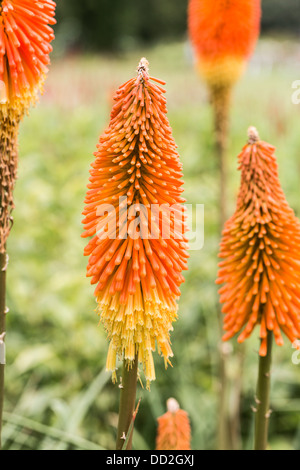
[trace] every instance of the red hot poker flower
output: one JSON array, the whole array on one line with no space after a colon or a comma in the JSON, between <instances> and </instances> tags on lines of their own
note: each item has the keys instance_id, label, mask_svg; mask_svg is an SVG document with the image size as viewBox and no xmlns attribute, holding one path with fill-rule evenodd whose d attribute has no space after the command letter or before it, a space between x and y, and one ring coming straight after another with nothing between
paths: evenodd
<instances>
[{"instance_id":1,"label":"red hot poker flower","mask_svg":"<svg viewBox=\"0 0 300 470\"><path fill-rule=\"evenodd\" d=\"M300 223L289 206L280 185L274 147L260 140L255 128L249 128L249 142L239 156L239 168L241 172L241 182L236 211L225 227L221 244L220 256L223 260L221 264L217 284L224 284L220 291L220 300L223 305L225 335L223 339L228 340L240 331L238 341L242 342L249 337L256 325L260 324L260 334L261 342L260 355L265 356L267 352L267 331L273 331L277 345L283 345L282 332L293 342L300 337Z\"/></svg>"},{"instance_id":2,"label":"red hot poker flower","mask_svg":"<svg viewBox=\"0 0 300 470\"><path fill-rule=\"evenodd\" d=\"M168 411L165 414L158 418L158 425L156 443L156 450L191 450L191 429L188 415L184 410L180 409L178 402L174 398L170 398L167 402L167 407Z\"/></svg>"},{"instance_id":3,"label":"red hot poker flower","mask_svg":"<svg viewBox=\"0 0 300 470\"><path fill-rule=\"evenodd\" d=\"M0 95L0 105L15 107L21 111L29 106L30 102L35 102L37 94L43 83L49 61L49 54L52 50L50 43L55 37L50 26L54 24L55 4L52 0L3 0L0 4L0 82L1 86Z\"/></svg>"},{"instance_id":4,"label":"red hot poker flower","mask_svg":"<svg viewBox=\"0 0 300 470\"><path fill-rule=\"evenodd\" d=\"M166 102L163 88L151 82L164 83L149 76L146 59L142 59L138 68L138 75L121 86L117 92L109 126L100 140L91 171L84 213L85 237L92 237L85 250L85 255L89 255L87 274L96 286L95 292L100 317L107 331L110 342L106 368L112 371L115 380L116 359L124 357L130 367L137 356L144 368L147 383L155 378L152 354L157 345L167 364L172 354L169 333L172 329L172 322L176 319L178 306L176 300L180 295L179 285L184 281L181 271L187 268L187 258L185 228L176 229L176 214L182 210L182 169L170 126L166 116ZM152 209L153 205L164 209L155 215ZM164 231L170 222L170 236L164 237ZM148 220L155 236L149 236ZM139 220L139 234L135 222L136 214ZM113 225L117 220L117 228Z\"/></svg>"},{"instance_id":5,"label":"red hot poker flower","mask_svg":"<svg viewBox=\"0 0 300 470\"><path fill-rule=\"evenodd\" d=\"M260 5L260 0L213 0L190 0L189 5L189 29L190 37L196 53L197 63L200 72L203 76L210 86L229 86L236 82L242 73L246 63L253 50L259 35L261 10Z\"/></svg>"},{"instance_id":6,"label":"red hot poker flower","mask_svg":"<svg viewBox=\"0 0 300 470\"><path fill-rule=\"evenodd\" d=\"M18 152L17 145L18 129L20 120L30 104L35 102L44 80L49 60L49 54L52 49L50 43L54 37L53 32L49 24L54 24L55 4L52 0L0 0L0 7L0 202L0 252L4 253L6 243L12 224L11 214L14 207L13 191L17 175Z\"/></svg>"},{"instance_id":7,"label":"red hot poker flower","mask_svg":"<svg viewBox=\"0 0 300 470\"><path fill-rule=\"evenodd\" d=\"M224 225L227 215L226 203L227 197L227 154L229 123L229 114L232 88L241 75L258 39L260 27L261 0L189 0L188 19L189 36L195 52L196 62L196 68L207 84L214 116L214 120L216 151L220 176L220 226Z\"/></svg>"}]
</instances>

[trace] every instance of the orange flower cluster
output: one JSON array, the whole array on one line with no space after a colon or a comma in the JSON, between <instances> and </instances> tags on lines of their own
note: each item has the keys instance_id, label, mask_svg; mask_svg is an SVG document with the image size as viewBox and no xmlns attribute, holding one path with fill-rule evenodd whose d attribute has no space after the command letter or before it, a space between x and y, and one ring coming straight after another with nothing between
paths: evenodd
<instances>
[{"instance_id":1,"label":"orange flower cluster","mask_svg":"<svg viewBox=\"0 0 300 470\"><path fill-rule=\"evenodd\" d=\"M142 59L138 68L138 75L121 86L117 92L109 126L100 140L90 174L90 182L85 202L84 218L85 231L82 237L92 237L84 251L89 257L87 276L91 277L92 284L96 284L95 294L98 304L100 317L107 331L110 342L106 368L112 371L114 381L117 357L124 357L130 367L137 355L139 362L143 363L147 383L156 378L152 354L157 345L167 364L172 355L169 333L172 329L172 323L177 317L177 299L180 295L179 285L184 281L181 271L187 268L187 249L184 220L178 231L178 214L182 215L182 168L166 113L166 101L163 95L164 91L158 84L165 83L149 76L147 59ZM164 227L170 223L170 236L163 237ZM156 214L152 209L153 205L163 209Z\"/></svg>"},{"instance_id":2,"label":"orange flower cluster","mask_svg":"<svg viewBox=\"0 0 300 470\"><path fill-rule=\"evenodd\" d=\"M38 91L41 89L47 69L51 49L50 42L54 37L53 32L48 24L54 24L55 4L52 0L0 0L0 7L0 253L4 252L7 239L9 235L12 223L11 213L14 207L13 191L17 175L18 152L17 145L18 128L20 120L31 103L36 101Z\"/></svg>"},{"instance_id":3,"label":"orange flower cluster","mask_svg":"<svg viewBox=\"0 0 300 470\"><path fill-rule=\"evenodd\" d=\"M189 5L189 28L190 38L196 53L198 69L210 86L229 86L235 83L243 72L247 60L252 53L259 34L261 9L260 6L260 0L190 0Z\"/></svg>"},{"instance_id":4,"label":"orange flower cluster","mask_svg":"<svg viewBox=\"0 0 300 470\"><path fill-rule=\"evenodd\" d=\"M167 407L168 411L162 416L158 418L158 425L156 443L156 450L191 450L191 429L188 415L184 410L180 409L178 402L175 399L171 398L167 402Z\"/></svg>"},{"instance_id":5,"label":"orange flower cluster","mask_svg":"<svg viewBox=\"0 0 300 470\"><path fill-rule=\"evenodd\" d=\"M300 337L300 223L289 206L280 185L274 147L260 140L255 128L249 128L249 142L239 156L239 168L241 172L241 182L236 211L225 227L219 256L224 260L220 263L220 268L217 284L225 284L220 290L220 300L223 305L225 335L223 339L228 340L244 328L237 341L242 342L249 337L256 325L260 323L260 334L261 342L260 355L265 356L267 352L267 331L273 331L277 345L283 345L282 332L293 342Z\"/></svg>"},{"instance_id":6,"label":"orange flower cluster","mask_svg":"<svg viewBox=\"0 0 300 470\"><path fill-rule=\"evenodd\" d=\"M46 74L49 61L49 54L52 50L50 43L55 37L49 24L54 25L55 3L51 0L3 0L0 4L0 105L5 105L16 108L21 111L27 108L31 102L35 102L37 93L41 88Z\"/></svg>"}]
</instances>

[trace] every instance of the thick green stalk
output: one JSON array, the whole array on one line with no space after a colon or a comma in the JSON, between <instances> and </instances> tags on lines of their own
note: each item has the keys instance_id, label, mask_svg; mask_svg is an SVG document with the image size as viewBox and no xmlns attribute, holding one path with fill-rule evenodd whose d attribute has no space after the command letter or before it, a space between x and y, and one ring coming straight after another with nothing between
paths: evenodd
<instances>
[{"instance_id":1,"label":"thick green stalk","mask_svg":"<svg viewBox=\"0 0 300 470\"><path fill-rule=\"evenodd\" d=\"M237 372L233 378L232 373L232 360L236 360L232 356L227 345L223 345L220 349L220 378L219 411L218 448L221 450L237 450L240 442L240 401L241 381L243 365L242 351L239 356L241 359L235 368ZM225 86L215 86L210 91L210 95L211 103L214 115L215 149L219 178L219 230L221 234L228 216L227 201L228 171L227 155L229 131L229 117L231 97L231 87ZM222 335L223 316L219 309L220 337ZM234 407L232 404L232 398L234 395Z\"/></svg>"},{"instance_id":2,"label":"thick green stalk","mask_svg":"<svg viewBox=\"0 0 300 470\"><path fill-rule=\"evenodd\" d=\"M5 365L1 362L5 362L4 340L5 332L6 302L6 274L7 264L6 243L9 236L13 221L12 214L14 207L13 192L17 175L18 154L17 147L18 129L22 113L13 109L7 108L2 109L0 105L0 448L1 448L2 415L4 396L4 371Z\"/></svg>"},{"instance_id":3,"label":"thick green stalk","mask_svg":"<svg viewBox=\"0 0 300 470\"><path fill-rule=\"evenodd\" d=\"M268 433L270 414L270 394L271 372L272 352L273 334L268 331L267 346L267 356L259 358L259 370L256 396L255 437L255 441L254 450L266 450L268 443Z\"/></svg>"},{"instance_id":4,"label":"thick green stalk","mask_svg":"<svg viewBox=\"0 0 300 470\"><path fill-rule=\"evenodd\" d=\"M211 89L211 100L214 116L214 121L215 139L217 163L219 172L219 197L220 219L220 227L222 231L227 218L227 177L228 173L227 162L227 154L229 131L229 116L231 97L231 87L215 87Z\"/></svg>"},{"instance_id":5,"label":"thick green stalk","mask_svg":"<svg viewBox=\"0 0 300 470\"><path fill-rule=\"evenodd\" d=\"M118 450L122 450L126 439L128 431L134 415L136 398L137 378L138 363L137 356L132 366L128 366L128 363L124 359L122 381L120 398L119 417L119 421L118 426L116 448ZM133 428L127 444L126 450L131 450L132 446L132 442Z\"/></svg>"},{"instance_id":6,"label":"thick green stalk","mask_svg":"<svg viewBox=\"0 0 300 470\"><path fill-rule=\"evenodd\" d=\"M2 420L3 407L4 397L4 385L5 353L3 352L4 346L4 342L6 319L6 300L5 302L6 294L5 296L6 288L6 276L7 258L6 253L0 253L0 348L2 348L2 351L0 351L0 450L1 448Z\"/></svg>"}]
</instances>

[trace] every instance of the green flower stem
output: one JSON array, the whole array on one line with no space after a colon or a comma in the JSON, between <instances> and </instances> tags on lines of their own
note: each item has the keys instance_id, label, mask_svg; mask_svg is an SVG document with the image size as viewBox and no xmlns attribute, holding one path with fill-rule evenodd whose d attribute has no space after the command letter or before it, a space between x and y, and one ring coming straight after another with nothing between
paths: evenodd
<instances>
[{"instance_id":1,"label":"green flower stem","mask_svg":"<svg viewBox=\"0 0 300 470\"><path fill-rule=\"evenodd\" d=\"M129 367L127 361L124 360L123 366L122 385L120 397L119 418L118 428L117 435L116 450L122 450L132 421L135 409L136 396L137 380L138 361L136 356L134 363ZM126 450L132 450L132 443L133 427L130 432L131 434L127 442L128 442Z\"/></svg>"},{"instance_id":2,"label":"green flower stem","mask_svg":"<svg viewBox=\"0 0 300 470\"><path fill-rule=\"evenodd\" d=\"M232 355L226 352L226 347L220 349L220 378L219 411L218 446L219 450L238 450L240 441L240 400L241 380L243 368L243 359L239 361L237 372L234 377L230 376ZM219 229L221 234L228 217L227 197L228 175L228 157L227 153L228 148L231 96L232 92L230 86L215 86L210 89L210 99L213 111L215 139L215 150L219 181ZM223 315L219 310L220 336L222 336ZM233 407L231 403L231 397L235 396L235 406ZM243 358L243 351L240 351L240 357Z\"/></svg>"},{"instance_id":3,"label":"green flower stem","mask_svg":"<svg viewBox=\"0 0 300 470\"><path fill-rule=\"evenodd\" d=\"M7 257L6 253L0 253L0 348L2 341L4 342L5 329L6 321L6 277ZM5 365L0 363L0 450L1 448L1 444L2 422L3 406L4 398L4 375Z\"/></svg>"},{"instance_id":4,"label":"green flower stem","mask_svg":"<svg viewBox=\"0 0 300 470\"><path fill-rule=\"evenodd\" d=\"M268 443L268 433L270 413L270 393L271 371L272 352L273 334L268 331L267 344L267 355L264 357L260 357L259 362L259 371L257 387L256 403L255 436L254 450L266 450Z\"/></svg>"},{"instance_id":5,"label":"green flower stem","mask_svg":"<svg viewBox=\"0 0 300 470\"><path fill-rule=\"evenodd\" d=\"M220 227L222 231L227 218L227 196L228 172L227 153L229 133L229 116L231 100L231 87L213 87L210 91L210 97L213 111L214 119L215 143L215 149L219 174L219 186L220 190L219 195L220 221Z\"/></svg>"}]
</instances>

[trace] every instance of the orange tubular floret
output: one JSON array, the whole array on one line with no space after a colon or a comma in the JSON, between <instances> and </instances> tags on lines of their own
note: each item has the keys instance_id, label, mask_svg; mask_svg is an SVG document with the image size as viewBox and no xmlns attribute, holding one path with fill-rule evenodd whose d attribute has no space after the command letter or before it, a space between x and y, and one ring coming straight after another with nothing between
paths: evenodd
<instances>
[{"instance_id":1,"label":"orange tubular floret","mask_svg":"<svg viewBox=\"0 0 300 470\"><path fill-rule=\"evenodd\" d=\"M276 342L280 347L283 343L281 331L293 342L300 337L300 223L289 206L280 185L274 147L260 140L255 129L249 128L249 142L239 156L239 168L241 172L241 182L236 211L226 224L223 235L219 257L223 259L221 263L217 283L223 285L219 292L220 300L223 305L225 335L223 339L227 340L239 333L238 341L242 342L250 336L256 325L260 324L260 333L261 343L260 356L267 355L267 331L273 331Z\"/></svg>"},{"instance_id":2,"label":"orange tubular floret","mask_svg":"<svg viewBox=\"0 0 300 470\"><path fill-rule=\"evenodd\" d=\"M248 59L252 53L259 35L261 10L261 0L213 0L189 0L189 13L188 17L190 38L195 50L197 65L201 73L210 85L229 85L234 83L238 79L242 72Z\"/></svg>"},{"instance_id":3,"label":"orange tubular floret","mask_svg":"<svg viewBox=\"0 0 300 470\"><path fill-rule=\"evenodd\" d=\"M177 317L177 299L180 294L179 286L184 281L180 271L187 268L187 257L184 221L178 233L175 217L176 210L182 213L182 168L167 117L166 102L163 89L150 81L163 82L149 77L146 59L142 59L138 69L138 76L123 84L116 93L109 126L100 139L94 162L91 169L83 221L85 228L84 237L92 237L84 251L89 257L87 273L95 287L99 315L107 331L110 344L107 361L107 369L112 371L115 379L116 361L118 356L132 363L136 354L143 365L147 382L155 379L152 353L157 347L167 363L173 354L170 345L170 332ZM163 230L170 218L170 238L163 236ZM159 208L163 204L165 209L154 213L151 207L154 203ZM108 211L99 213L99 209L104 203ZM170 205L177 205L172 212L166 213ZM135 221L139 218L138 228Z\"/></svg>"},{"instance_id":4,"label":"orange tubular floret","mask_svg":"<svg viewBox=\"0 0 300 470\"><path fill-rule=\"evenodd\" d=\"M42 88L49 62L49 55L52 50L50 43L54 38L53 30L48 26L55 24L55 3L51 0L3 0L0 7L0 106L14 108L19 111L25 110L30 104L36 102L37 94Z\"/></svg>"}]
</instances>

